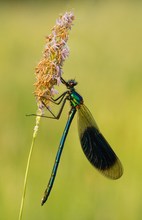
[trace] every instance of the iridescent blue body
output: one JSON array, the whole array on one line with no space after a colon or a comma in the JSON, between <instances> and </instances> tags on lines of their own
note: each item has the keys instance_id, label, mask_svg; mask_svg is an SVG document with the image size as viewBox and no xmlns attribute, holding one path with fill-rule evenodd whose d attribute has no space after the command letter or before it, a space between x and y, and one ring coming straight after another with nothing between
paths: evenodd
<instances>
[{"instance_id":1,"label":"iridescent blue body","mask_svg":"<svg viewBox=\"0 0 142 220\"><path fill-rule=\"evenodd\" d=\"M61 78L62 82L67 88L68 90L55 100L51 100L56 104L62 103L62 105L58 115L56 116L50 111L53 116L49 118L59 119L66 101L69 100L71 107L71 109L69 113L67 122L64 130L62 136L59 146L54 164L49 182L45 191L44 196L42 200L42 206L46 201L52 188L55 178L61 155L67 135L72 121L75 115L76 111L78 111L78 129L81 146L85 155L92 165L107 177L112 179L116 179L120 178L123 173L123 169L120 161L106 140L101 133L93 117L87 107L83 104L83 99L80 94L75 91L74 87L77 83L73 80L69 80L67 83L63 78Z\"/></svg>"},{"instance_id":2,"label":"iridescent blue body","mask_svg":"<svg viewBox=\"0 0 142 220\"><path fill-rule=\"evenodd\" d=\"M78 95L80 94L78 93L74 90L72 90L70 94L70 103L72 107L77 108L82 104L83 104L83 100L82 96Z\"/></svg>"},{"instance_id":3,"label":"iridescent blue body","mask_svg":"<svg viewBox=\"0 0 142 220\"><path fill-rule=\"evenodd\" d=\"M72 121L76 112L76 109L73 108L70 113L64 130L63 133L59 146L57 154L55 160L54 165L52 171L52 172L48 185L47 189L45 191L44 196L42 200L42 205L44 204L48 197L52 188L56 174L58 166L60 159L64 144L67 135Z\"/></svg>"}]
</instances>

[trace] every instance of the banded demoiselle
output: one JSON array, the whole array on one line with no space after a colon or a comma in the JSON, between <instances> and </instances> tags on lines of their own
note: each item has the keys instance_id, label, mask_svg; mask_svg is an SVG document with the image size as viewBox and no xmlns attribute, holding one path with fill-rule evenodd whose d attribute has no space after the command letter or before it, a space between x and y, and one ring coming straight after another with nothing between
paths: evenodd
<instances>
[{"instance_id":1,"label":"banded demoiselle","mask_svg":"<svg viewBox=\"0 0 142 220\"><path fill-rule=\"evenodd\" d=\"M72 121L74 117L76 112L78 112L78 130L81 146L85 155L92 165L105 176L111 179L117 179L121 177L123 173L123 168L121 163L117 156L109 144L101 133L93 117L88 109L84 104L83 99L79 93L77 93L74 87L77 85L77 82L74 80L65 81L62 77L61 82L66 86L67 90L61 95L56 99L50 99L54 104L61 105L60 111L56 117L51 110L43 102L42 104L51 112L52 116L47 118L59 119L66 102L66 101L70 101L70 109L68 119L64 130L61 139L57 153L53 168L49 182L43 196L41 204L42 205L45 203L51 191L55 178L61 155L67 135Z\"/></svg>"}]
</instances>

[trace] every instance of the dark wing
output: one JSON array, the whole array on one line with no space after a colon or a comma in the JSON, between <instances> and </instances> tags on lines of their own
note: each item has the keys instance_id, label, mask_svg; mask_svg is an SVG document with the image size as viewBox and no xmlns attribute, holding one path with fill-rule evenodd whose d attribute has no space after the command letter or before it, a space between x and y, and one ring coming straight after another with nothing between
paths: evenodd
<instances>
[{"instance_id":1,"label":"dark wing","mask_svg":"<svg viewBox=\"0 0 142 220\"><path fill-rule=\"evenodd\" d=\"M92 165L96 168L103 174L107 177L113 179L117 179L121 177L123 173L123 169L120 161L112 149L109 144L100 132L98 127L95 121L87 107L85 105L81 105L79 109L78 110L78 128L81 146L86 156Z\"/></svg>"}]
</instances>

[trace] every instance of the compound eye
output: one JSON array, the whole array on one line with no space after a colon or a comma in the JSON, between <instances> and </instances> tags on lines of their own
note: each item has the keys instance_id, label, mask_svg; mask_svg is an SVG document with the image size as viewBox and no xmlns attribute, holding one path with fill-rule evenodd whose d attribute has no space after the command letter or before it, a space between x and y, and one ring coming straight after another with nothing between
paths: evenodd
<instances>
[{"instance_id":1,"label":"compound eye","mask_svg":"<svg viewBox=\"0 0 142 220\"><path fill-rule=\"evenodd\" d=\"M72 86L75 84L72 82L69 84Z\"/></svg>"},{"instance_id":2,"label":"compound eye","mask_svg":"<svg viewBox=\"0 0 142 220\"><path fill-rule=\"evenodd\" d=\"M69 87L72 88L77 85L77 82L74 80L69 80L68 83Z\"/></svg>"}]
</instances>

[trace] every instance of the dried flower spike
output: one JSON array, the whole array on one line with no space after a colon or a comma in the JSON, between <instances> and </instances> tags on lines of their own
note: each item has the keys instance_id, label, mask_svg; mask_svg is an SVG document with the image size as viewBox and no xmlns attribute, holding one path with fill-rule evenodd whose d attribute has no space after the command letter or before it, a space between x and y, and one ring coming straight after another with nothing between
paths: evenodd
<instances>
[{"instance_id":1,"label":"dried flower spike","mask_svg":"<svg viewBox=\"0 0 142 220\"><path fill-rule=\"evenodd\" d=\"M66 12L65 14L60 16L58 20L56 21L56 25L54 26L50 35L46 37L46 42L45 49L43 53L43 56L41 60L36 68L36 73L35 71L36 76L35 91L34 93L36 97L38 106L39 108L43 108L44 107L42 103L44 102L45 105L48 106L51 98L53 96L58 92L54 89L54 85L59 85L61 81L62 69L63 63L68 56L69 54L69 49L67 45L68 35L72 25L73 19L74 21L74 16L72 12Z\"/></svg>"}]
</instances>

